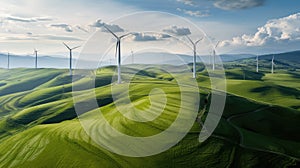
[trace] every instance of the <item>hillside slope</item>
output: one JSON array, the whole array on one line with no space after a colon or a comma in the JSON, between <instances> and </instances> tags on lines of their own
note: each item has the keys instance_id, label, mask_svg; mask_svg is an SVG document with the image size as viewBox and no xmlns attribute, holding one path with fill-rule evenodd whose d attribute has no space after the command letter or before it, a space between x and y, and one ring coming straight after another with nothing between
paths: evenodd
<instances>
[{"instance_id":1,"label":"hillside slope","mask_svg":"<svg viewBox=\"0 0 300 168\"><path fill-rule=\"evenodd\" d=\"M245 86L248 81L240 80L238 76L232 75L229 80L229 90L232 94L228 95L224 114L212 137L200 144L198 138L202 123L197 120L187 135L175 146L163 153L156 155L142 158L126 157L111 153L91 140L81 125L75 112L72 96L72 84L66 70L42 69L15 69L13 70L0 70L0 117L0 167L41 167L284 167L299 166L300 150L300 137L296 136L300 130L298 122L300 118L300 114L297 108L281 105L269 105L273 101L262 98L260 102L252 100L256 97L247 95L248 91L235 93L230 87L237 87L237 82ZM111 79L114 75L114 67L107 67L97 71L95 92L98 104L105 118L113 127L119 131L132 136L145 136L154 135L169 127L178 115L178 108L180 93L174 79L161 71L156 67L144 71L135 76L130 86L131 100L138 109L150 106L148 93L153 88L161 88L166 94L168 99L166 108L158 118L150 122L138 123L124 118L118 111L112 99L111 86ZM201 120L204 120L207 112L207 99L209 102L209 80L203 71L198 77L201 96L199 114L204 113ZM97 119L98 111L95 109L91 109L81 116L91 122L87 130L92 132L96 130L106 130L101 120ZM90 79L79 76L73 85L87 85ZM126 72L134 71L134 66L124 70L124 79L128 78ZM275 83L268 83L268 86L285 85L279 81ZM86 101L93 97L87 93L81 100ZM157 107L151 113L155 115L161 113ZM249 83L247 87L254 89L259 86ZM269 80L270 77L263 75L260 80ZM184 73L180 77L185 78L191 74ZM132 115L140 115L132 111L127 111ZM275 93L284 95L285 90ZM261 85L261 81L252 79ZM122 87L117 91L123 93ZM180 67L172 67L178 71ZM163 104L156 102L158 107ZM129 109L125 103L124 109ZM288 100L290 96L284 96Z\"/></svg>"}]
</instances>

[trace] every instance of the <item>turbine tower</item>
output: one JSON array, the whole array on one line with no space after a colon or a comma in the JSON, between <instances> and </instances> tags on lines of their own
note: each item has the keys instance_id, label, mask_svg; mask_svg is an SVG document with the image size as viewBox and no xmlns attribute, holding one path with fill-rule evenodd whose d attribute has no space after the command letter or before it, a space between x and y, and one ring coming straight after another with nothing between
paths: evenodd
<instances>
[{"instance_id":1,"label":"turbine tower","mask_svg":"<svg viewBox=\"0 0 300 168\"><path fill-rule=\"evenodd\" d=\"M274 65L276 65L274 62L274 58L275 60L274 56L274 54L271 62L272 66L271 71L272 74L274 74Z\"/></svg>"},{"instance_id":2,"label":"turbine tower","mask_svg":"<svg viewBox=\"0 0 300 168\"><path fill-rule=\"evenodd\" d=\"M121 76L121 39L131 34L131 33L126 34L121 36L118 36L109 29L108 27L104 26L107 30L108 31L117 39L116 47L116 51L115 54L119 53L118 54L118 65L117 63L118 69L118 83L119 85L122 81Z\"/></svg>"},{"instance_id":3,"label":"turbine tower","mask_svg":"<svg viewBox=\"0 0 300 168\"><path fill-rule=\"evenodd\" d=\"M35 48L34 50L35 60L35 69L37 69L38 63L38 52Z\"/></svg>"},{"instance_id":4,"label":"turbine tower","mask_svg":"<svg viewBox=\"0 0 300 168\"><path fill-rule=\"evenodd\" d=\"M212 65L213 63L212 68L214 72L215 69L215 59L216 53L216 49L218 46L220 42L218 41L214 48L213 49L213 61Z\"/></svg>"},{"instance_id":5,"label":"turbine tower","mask_svg":"<svg viewBox=\"0 0 300 168\"><path fill-rule=\"evenodd\" d=\"M256 71L258 74L259 70L259 58L257 54L256 61Z\"/></svg>"},{"instance_id":6,"label":"turbine tower","mask_svg":"<svg viewBox=\"0 0 300 168\"><path fill-rule=\"evenodd\" d=\"M189 38L191 37L186 36L193 46L193 51L194 55L193 60L193 78L196 78L196 56L197 54L196 49L197 45L203 38L200 39L194 42Z\"/></svg>"},{"instance_id":7,"label":"turbine tower","mask_svg":"<svg viewBox=\"0 0 300 168\"><path fill-rule=\"evenodd\" d=\"M70 57L69 68L70 76L72 76L72 51L75 49L79 48L81 46L78 46L71 48L65 43L63 41L63 43L67 49L68 49L70 53Z\"/></svg>"},{"instance_id":8,"label":"turbine tower","mask_svg":"<svg viewBox=\"0 0 300 168\"><path fill-rule=\"evenodd\" d=\"M7 69L10 69L10 53L8 51L7 58Z\"/></svg>"}]
</instances>

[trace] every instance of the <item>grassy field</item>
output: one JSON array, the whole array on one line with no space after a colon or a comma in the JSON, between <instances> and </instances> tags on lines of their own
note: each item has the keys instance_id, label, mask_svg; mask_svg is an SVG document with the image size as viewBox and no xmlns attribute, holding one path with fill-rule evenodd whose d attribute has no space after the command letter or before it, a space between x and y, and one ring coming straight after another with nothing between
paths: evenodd
<instances>
[{"instance_id":1,"label":"grassy field","mask_svg":"<svg viewBox=\"0 0 300 168\"><path fill-rule=\"evenodd\" d=\"M66 70L44 69L24 69L0 70L0 167L281 167L299 167L300 149L299 125L300 111L299 72L282 71L271 75L266 72L254 73L250 70L246 71L236 68L226 70L228 94L224 113L217 128L211 137L203 143L199 143L198 138L202 125L196 121L187 135L176 145L170 149L160 154L152 156L139 158L121 156L110 152L92 141L82 127L75 112L72 96L72 81ZM167 105L162 114L159 108L163 103L158 101L153 104L154 108L149 113L141 114L137 111L131 111L128 104L123 104L122 109L129 109L125 112L130 116L137 116L142 115L148 117L159 116L155 120L141 123L124 118L114 104L110 87L116 84L111 84L111 80L114 76L115 67L108 67L100 69L96 72L95 93L99 108L107 121L117 130L128 135L138 137L155 135L168 128L178 115L180 103L180 91L173 76L161 70L156 66L139 72L132 80L129 91L132 103L136 108L141 110L151 106L149 99L149 91L153 88L160 88L167 94ZM210 88L210 80L201 67L197 79L200 90L200 106L199 113L207 110L206 103ZM80 116L90 122L88 129L91 133L96 130L106 130L102 121L97 118L98 113L97 109L90 109ZM124 67L124 81L129 80L131 72L136 72L139 65ZM79 75L73 83L78 86L87 86L90 79ZM188 81L191 74L186 72L182 72L175 75ZM84 94L82 101L90 100L93 96L89 94ZM181 67L169 67L175 72L180 72ZM120 85L116 93L123 94L123 89ZM162 96L157 92L153 98L157 99ZM204 120L206 112L201 120ZM192 99L187 101L193 103Z\"/></svg>"},{"instance_id":2,"label":"grassy field","mask_svg":"<svg viewBox=\"0 0 300 168\"><path fill-rule=\"evenodd\" d=\"M238 68L226 70L227 86L227 92L235 95L240 97L244 97L248 99L252 99L258 102L269 104L277 105L292 108L298 110L300 109L300 86L299 84L300 80L299 76L300 72L280 71L276 72L275 74L271 74L265 71L257 73L253 71L247 70L243 70ZM200 73L204 76L200 76L200 80L202 78L202 86L210 87L209 79L205 73Z\"/></svg>"}]
</instances>

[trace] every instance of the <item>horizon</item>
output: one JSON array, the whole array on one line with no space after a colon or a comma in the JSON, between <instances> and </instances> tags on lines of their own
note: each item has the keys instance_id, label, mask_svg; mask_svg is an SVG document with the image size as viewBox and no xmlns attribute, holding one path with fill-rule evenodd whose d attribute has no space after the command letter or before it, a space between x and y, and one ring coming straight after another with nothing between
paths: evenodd
<instances>
[{"instance_id":1,"label":"horizon","mask_svg":"<svg viewBox=\"0 0 300 168\"><path fill-rule=\"evenodd\" d=\"M248 55L259 56L276 55L283 54L287 53L300 52L300 48L299 50L293 50L289 51L281 52L280 51L272 53L273 52L262 54L258 54L246 53L224 53L218 54L216 55L223 56L230 55L234 56L239 55ZM62 55L56 54L57 55L45 54L39 54L38 56L39 58L43 57L47 57L63 59L69 59L68 56L69 56L67 52L66 55L60 54ZM9 53L11 57L12 56L29 57L35 58L36 57L32 54L18 54L10 52L5 53L6 52L0 52L0 55L4 55L5 56ZM191 54L173 53L167 53L169 54L178 55L182 55L192 57L194 56ZM152 51L154 52L144 52L147 53L153 53L153 54L157 53L160 54L165 52L158 52ZM211 56L209 55L198 55L197 53L197 57L207 56ZM81 53L77 52L73 52L74 55L74 53L79 55ZM73 60L76 60L78 58L73 58ZM90 61L89 60L86 60L86 61ZM94 60L90 60L91 61L93 61Z\"/></svg>"},{"instance_id":2,"label":"horizon","mask_svg":"<svg viewBox=\"0 0 300 168\"><path fill-rule=\"evenodd\" d=\"M187 65L193 62L191 55L161 52L145 52L143 53L138 53L134 55L134 59L130 54L123 57L122 64L125 65L137 65L141 64L150 65L175 65L173 66ZM41 69L49 68L52 69L68 69L69 63L69 58L66 56L60 56L38 55L38 68ZM219 63L231 63L240 60L255 59L253 58L260 57L279 56L286 55L285 57L289 58L289 54L294 53L299 53L300 50L282 53L270 54L259 55L249 54L220 54L216 58ZM88 60L73 58L73 69L91 69L100 68L108 66L116 66L116 59L110 59L99 61ZM34 68L35 56L27 55L20 56L10 53L10 69L21 68ZM199 63L204 63L207 67L210 63L211 55L197 55L197 59ZM0 69L7 69L7 54L0 53L0 57L2 57L2 61L0 63ZM178 58L182 61L178 63ZM282 56L280 59L282 60ZM261 58L266 59L267 58Z\"/></svg>"}]
</instances>

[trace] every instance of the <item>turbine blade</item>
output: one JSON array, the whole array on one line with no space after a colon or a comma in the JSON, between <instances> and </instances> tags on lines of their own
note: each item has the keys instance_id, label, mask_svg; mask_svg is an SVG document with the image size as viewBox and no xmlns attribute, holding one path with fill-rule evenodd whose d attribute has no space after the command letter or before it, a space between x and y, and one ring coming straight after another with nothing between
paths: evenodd
<instances>
[{"instance_id":1,"label":"turbine blade","mask_svg":"<svg viewBox=\"0 0 300 168\"><path fill-rule=\"evenodd\" d=\"M67 47L70 51L71 49L67 44L63 42L63 43L66 47L66 49Z\"/></svg>"},{"instance_id":2,"label":"turbine blade","mask_svg":"<svg viewBox=\"0 0 300 168\"><path fill-rule=\"evenodd\" d=\"M203 36L202 38L196 41L195 44L196 46L197 44L198 43L203 40Z\"/></svg>"},{"instance_id":3,"label":"turbine blade","mask_svg":"<svg viewBox=\"0 0 300 168\"><path fill-rule=\"evenodd\" d=\"M74 47L70 50L72 50L76 49L82 46L76 46L78 47Z\"/></svg>"},{"instance_id":4,"label":"turbine blade","mask_svg":"<svg viewBox=\"0 0 300 168\"><path fill-rule=\"evenodd\" d=\"M115 56L115 60L117 58L118 48L120 44L119 43L118 41L116 45Z\"/></svg>"},{"instance_id":5,"label":"turbine blade","mask_svg":"<svg viewBox=\"0 0 300 168\"><path fill-rule=\"evenodd\" d=\"M190 42L194 45L195 45L193 41L191 40L189 36L186 36Z\"/></svg>"},{"instance_id":6,"label":"turbine blade","mask_svg":"<svg viewBox=\"0 0 300 168\"><path fill-rule=\"evenodd\" d=\"M127 33L127 34L120 36L119 39L120 39L132 34L133 33Z\"/></svg>"},{"instance_id":7,"label":"turbine blade","mask_svg":"<svg viewBox=\"0 0 300 168\"><path fill-rule=\"evenodd\" d=\"M120 38L107 27L108 26L103 25L112 35L118 39Z\"/></svg>"},{"instance_id":8,"label":"turbine blade","mask_svg":"<svg viewBox=\"0 0 300 168\"><path fill-rule=\"evenodd\" d=\"M218 41L215 47L216 49L220 43L220 41Z\"/></svg>"}]
</instances>

